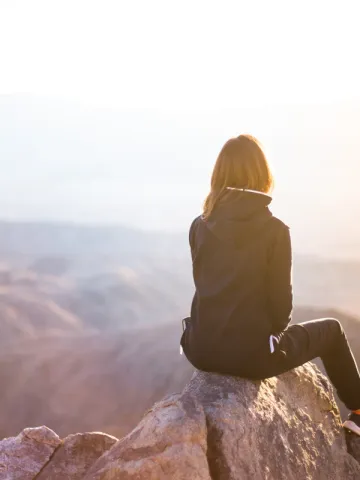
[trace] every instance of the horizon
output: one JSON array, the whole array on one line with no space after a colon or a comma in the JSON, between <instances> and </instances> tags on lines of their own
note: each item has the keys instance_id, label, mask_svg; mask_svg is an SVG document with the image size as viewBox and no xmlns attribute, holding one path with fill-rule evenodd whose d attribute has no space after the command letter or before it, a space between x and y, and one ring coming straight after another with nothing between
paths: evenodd
<instances>
[{"instance_id":1,"label":"horizon","mask_svg":"<svg viewBox=\"0 0 360 480\"><path fill-rule=\"evenodd\" d=\"M211 171L219 150L232 132L249 131L261 139L274 170L276 184L271 208L273 212L291 226L294 234L294 245L300 250L307 244L308 253L337 252L338 248L349 250L348 256L359 256L360 228L352 219L360 213L360 201L356 175L360 142L355 127L360 121L360 106L346 104L320 105L309 109L262 107L243 109L228 109L191 113L143 109L125 110L82 107L75 102L59 103L51 97L42 102L37 95L0 95L0 154L6 174L0 180L0 217L6 220L116 225L120 224L147 230L175 232L186 232L192 220L201 213L202 203L208 191ZM326 188L319 189L319 175Z\"/></svg>"},{"instance_id":2,"label":"horizon","mask_svg":"<svg viewBox=\"0 0 360 480\"><path fill-rule=\"evenodd\" d=\"M163 236L177 239L176 248L180 248L181 252L177 251L177 254L185 254L190 257L190 252L188 242L188 230L171 231L158 229L151 229L144 227L138 227L120 223L104 224L58 221L53 219L47 220L34 220L28 219L24 221L18 220L5 220L0 217L0 227L5 225L8 227L23 227L40 228L67 229L95 231L105 233L108 231L122 231L128 234L143 235L159 237ZM306 259L315 262L331 262L331 264L341 263L342 265L360 263L360 253L357 248L354 252L351 251L347 253L343 251L334 252L325 248L321 251L298 248L298 242L295 241L293 252L295 262L300 259ZM3 231L2 239L6 246L6 233ZM6 249L0 252L0 257L7 254ZM184 241L180 243L178 242L182 237ZM57 253L48 254L44 255L58 255ZM40 232L36 232L37 238ZM145 240L144 246L147 244ZM64 253L65 257L68 254ZM169 251L165 254L168 255Z\"/></svg>"},{"instance_id":3,"label":"horizon","mask_svg":"<svg viewBox=\"0 0 360 480\"><path fill-rule=\"evenodd\" d=\"M0 154L7 174L0 179L0 217L6 220L49 221L92 224L124 224L142 229L183 232L201 211L202 202L207 194L211 171L217 155L229 132L250 131L261 139L274 170L276 183L272 211L294 229L295 243L314 242L314 252L321 252L324 244L335 251L338 244L353 242L352 252L360 240L360 231L353 219L359 212L360 199L356 189L357 153L360 149L355 127L360 121L360 107L343 104L320 106L311 110L312 116L306 115L307 126L303 124L304 109L272 108L228 109L226 117L221 111L189 113L164 112L144 110L108 110L80 107L72 102L58 104L47 97L45 102L38 102L39 96L12 96L0 97L0 123L3 139L0 143ZM324 190L317 188L322 170L326 173ZM303 136L308 137L308 145L303 144Z\"/></svg>"},{"instance_id":4,"label":"horizon","mask_svg":"<svg viewBox=\"0 0 360 480\"><path fill-rule=\"evenodd\" d=\"M9 220L49 221L106 225L121 224L158 231L183 232L201 211L203 201L208 192L211 172L218 153L227 139L243 132L249 132L260 139L274 169L276 183L272 211L292 227L295 248L321 253L359 255L360 228L353 219L360 216L360 196L357 185L360 142L357 126L360 122L360 72L355 61L360 34L351 1L342 2L340 10L336 3L306 1L294 7L284 0L244 2L228 0L220 6L201 0L195 4L189 0L171 6L165 1L128 3L113 1L65 0L59 4L42 0L15 0L0 4L0 42L7 47L0 50L0 60L3 70L0 80L0 157L4 171L0 181L0 217Z\"/></svg>"}]
</instances>

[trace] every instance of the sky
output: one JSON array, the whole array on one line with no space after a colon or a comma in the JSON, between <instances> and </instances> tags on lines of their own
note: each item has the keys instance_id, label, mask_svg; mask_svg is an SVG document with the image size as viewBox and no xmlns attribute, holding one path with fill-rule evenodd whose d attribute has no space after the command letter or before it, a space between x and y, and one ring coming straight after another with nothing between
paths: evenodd
<instances>
[{"instance_id":1,"label":"sky","mask_svg":"<svg viewBox=\"0 0 360 480\"><path fill-rule=\"evenodd\" d=\"M324 239L336 249L339 234L357 248L360 232L353 218L360 214L360 196L357 192L360 110L360 71L357 60L360 37L356 1L221 1L185 0L181 1L37 0L0 0L0 162L3 174L0 178L0 217L12 220L53 220L95 223L121 223L155 229L184 230L194 216L200 212L203 199L208 190L210 173L218 152L228 137L246 131L260 138L275 170L276 184L274 211L293 226L298 248L307 242L310 230L317 253L322 250Z\"/></svg>"},{"instance_id":2,"label":"sky","mask_svg":"<svg viewBox=\"0 0 360 480\"><path fill-rule=\"evenodd\" d=\"M125 1L117 0L0 0L0 93L15 93L20 92L57 95L75 99L89 104L115 107L208 109L270 103L294 104L359 98L360 71L357 60L360 35L358 24L358 1L306 0L299 2L284 0L220 1L204 0L140 0Z\"/></svg>"}]
</instances>

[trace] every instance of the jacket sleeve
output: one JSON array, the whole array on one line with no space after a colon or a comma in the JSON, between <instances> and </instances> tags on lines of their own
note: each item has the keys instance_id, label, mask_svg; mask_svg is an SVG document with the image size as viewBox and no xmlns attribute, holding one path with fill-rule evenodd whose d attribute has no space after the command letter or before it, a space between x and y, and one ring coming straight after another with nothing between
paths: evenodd
<instances>
[{"instance_id":1,"label":"jacket sleeve","mask_svg":"<svg viewBox=\"0 0 360 480\"><path fill-rule=\"evenodd\" d=\"M190 244L192 260L194 260L195 256L195 251L196 247L195 242L195 231L197 226L198 220L198 218L196 218L192 223L190 227L189 236L189 244Z\"/></svg>"},{"instance_id":2,"label":"jacket sleeve","mask_svg":"<svg viewBox=\"0 0 360 480\"><path fill-rule=\"evenodd\" d=\"M268 293L268 298L272 327L272 333L278 333L282 331L287 327L291 320L291 315L293 307L292 274L292 253L290 233L288 228L284 225L277 237L273 248L269 264Z\"/></svg>"}]
</instances>

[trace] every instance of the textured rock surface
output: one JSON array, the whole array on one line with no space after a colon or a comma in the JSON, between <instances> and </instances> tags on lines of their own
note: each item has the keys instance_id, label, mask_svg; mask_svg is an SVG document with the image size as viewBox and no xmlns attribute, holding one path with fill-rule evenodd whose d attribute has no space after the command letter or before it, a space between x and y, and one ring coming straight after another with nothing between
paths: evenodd
<instances>
[{"instance_id":1,"label":"textured rock surface","mask_svg":"<svg viewBox=\"0 0 360 480\"><path fill-rule=\"evenodd\" d=\"M206 418L201 405L189 397L180 402L177 396L173 396L155 405L147 414L137 428L126 437L118 442L114 447L97 462L86 477L86 479L115 479L120 478L124 480L136 479L157 480L169 479L180 480L211 480L207 458L207 437Z\"/></svg>"},{"instance_id":2,"label":"textured rock surface","mask_svg":"<svg viewBox=\"0 0 360 480\"><path fill-rule=\"evenodd\" d=\"M86 476L86 480L110 480L119 478L123 480L164 479L263 480L288 480L311 479L355 480L360 478L360 465L347 451L344 432L341 427L338 411L328 381L309 364L294 371L263 382L250 382L237 378L197 372L181 395L173 396L155 406L132 433L120 441L108 452L98 460Z\"/></svg>"},{"instance_id":3,"label":"textured rock surface","mask_svg":"<svg viewBox=\"0 0 360 480\"><path fill-rule=\"evenodd\" d=\"M350 432L346 432L346 440L348 451L360 464L360 438L356 435Z\"/></svg>"},{"instance_id":4,"label":"textured rock surface","mask_svg":"<svg viewBox=\"0 0 360 480\"><path fill-rule=\"evenodd\" d=\"M46 427L26 429L16 437L5 439L0 442L0 480L81 480L94 462L117 442L117 438L101 433L89 433L70 435L62 441L54 432Z\"/></svg>"},{"instance_id":5,"label":"textured rock surface","mask_svg":"<svg viewBox=\"0 0 360 480\"><path fill-rule=\"evenodd\" d=\"M41 472L36 478L36 480L61 480L68 479L75 480L82 479L90 467L99 457L113 446L117 442L117 438L100 433L86 433L82 434L71 435L66 438L55 452L50 462L45 466Z\"/></svg>"},{"instance_id":6,"label":"textured rock surface","mask_svg":"<svg viewBox=\"0 0 360 480\"><path fill-rule=\"evenodd\" d=\"M344 433L330 385L315 367L308 364L287 374L261 382L253 382L233 377L201 372L195 373L191 381L180 395L173 395L154 405L130 434L120 440L101 433L93 433L72 435L61 441L54 432L44 427L26 430L17 437L3 440L0 444L0 480L195 480L360 480L360 437Z\"/></svg>"},{"instance_id":7,"label":"textured rock surface","mask_svg":"<svg viewBox=\"0 0 360 480\"><path fill-rule=\"evenodd\" d=\"M0 442L0 480L32 480L47 463L61 442L60 438L51 430L45 427L26 429L16 437L5 439Z\"/></svg>"}]
</instances>

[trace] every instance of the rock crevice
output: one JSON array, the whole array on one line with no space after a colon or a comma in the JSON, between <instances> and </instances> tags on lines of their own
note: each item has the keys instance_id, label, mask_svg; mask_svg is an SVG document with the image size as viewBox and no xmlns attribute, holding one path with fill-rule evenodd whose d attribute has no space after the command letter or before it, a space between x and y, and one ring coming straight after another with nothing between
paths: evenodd
<instances>
[{"instance_id":1,"label":"rock crevice","mask_svg":"<svg viewBox=\"0 0 360 480\"><path fill-rule=\"evenodd\" d=\"M61 447L62 443L62 442L57 446L56 446L54 450L49 457L48 461L42 466L40 470L35 476L33 480L39 480L40 477L41 479L42 473L50 463L54 457L58 449ZM48 427L44 427L42 428L46 428Z\"/></svg>"}]
</instances>

